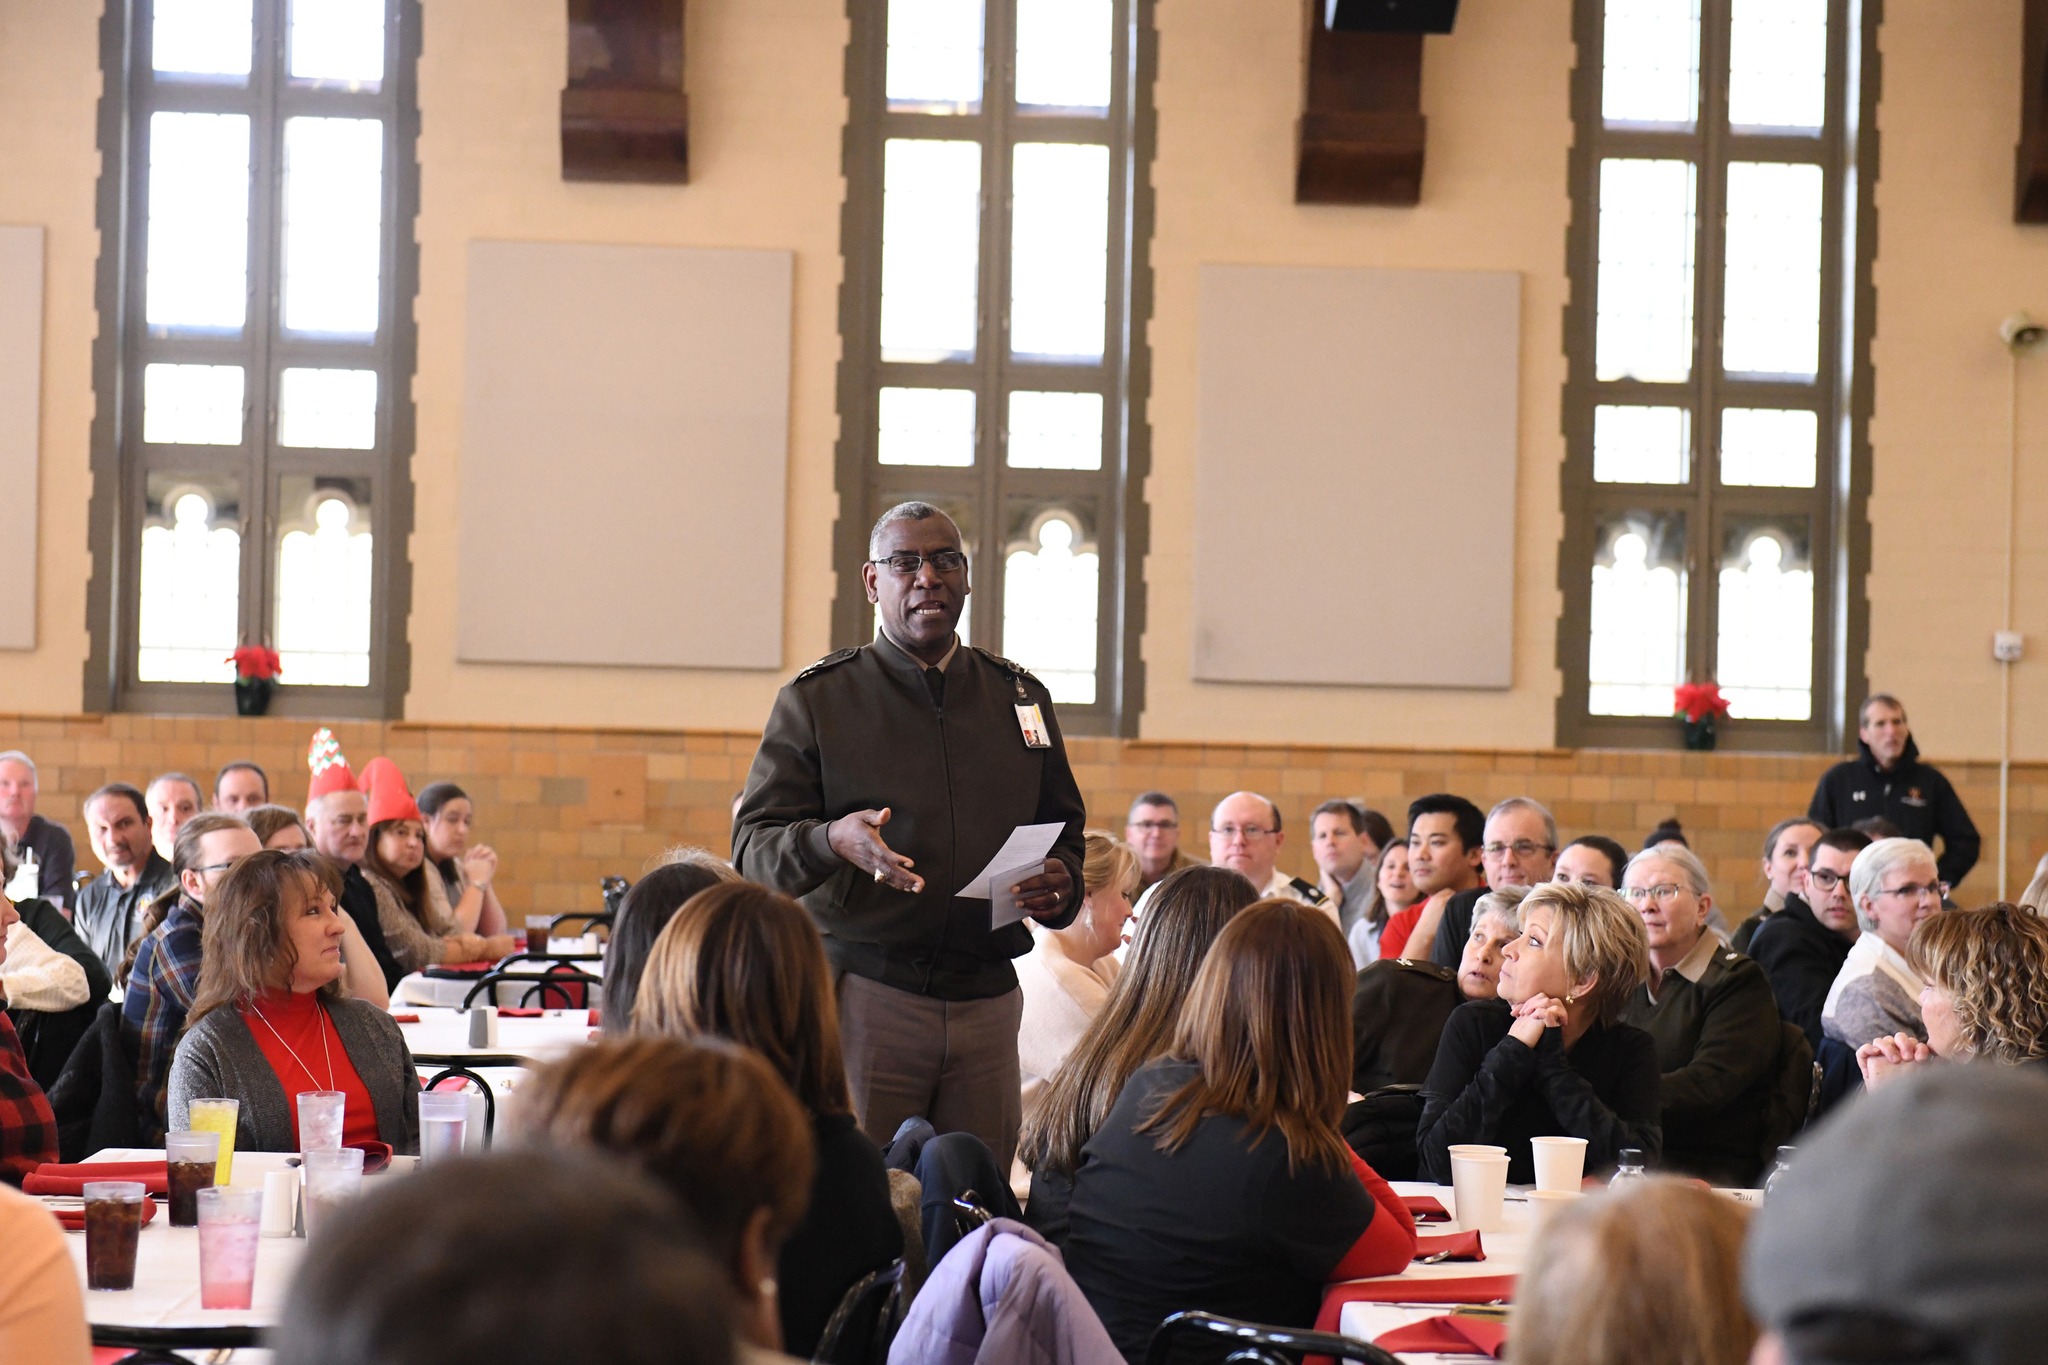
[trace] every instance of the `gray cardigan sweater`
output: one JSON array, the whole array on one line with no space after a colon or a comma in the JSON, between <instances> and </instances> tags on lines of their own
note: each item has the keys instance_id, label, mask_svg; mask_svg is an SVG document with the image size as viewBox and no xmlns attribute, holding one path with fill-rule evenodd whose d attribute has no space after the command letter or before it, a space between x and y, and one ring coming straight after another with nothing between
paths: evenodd
<instances>
[{"instance_id":1,"label":"gray cardigan sweater","mask_svg":"<svg viewBox=\"0 0 2048 1365\"><path fill-rule=\"evenodd\" d=\"M230 1097L240 1101L236 1147L244 1151L294 1151L291 1101L238 1010L219 1007L190 1028L178 1044L171 1069L166 1111L175 1129L185 1128L187 1105L193 1098ZM419 1082L415 1065L396 1022L387 1012L359 1000L325 1000L346 1054L372 1098L380 1139L400 1154L417 1154Z\"/></svg>"}]
</instances>

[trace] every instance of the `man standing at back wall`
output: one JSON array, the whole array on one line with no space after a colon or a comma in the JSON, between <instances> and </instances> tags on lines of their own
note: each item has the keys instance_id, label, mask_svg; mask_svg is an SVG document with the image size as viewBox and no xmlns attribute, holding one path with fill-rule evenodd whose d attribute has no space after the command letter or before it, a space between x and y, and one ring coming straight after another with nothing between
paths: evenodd
<instances>
[{"instance_id":1,"label":"man standing at back wall","mask_svg":"<svg viewBox=\"0 0 2048 1365\"><path fill-rule=\"evenodd\" d=\"M1890 694L1878 693L1866 699L1859 711L1859 757L1833 766L1819 781L1807 814L1827 829L1846 828L1873 816L1889 820L1901 834L1934 848L1937 834L1941 841L1938 865L1940 879L1954 887L1974 866L1980 853L1981 836L1949 781L1939 770L1921 761L1902 704Z\"/></svg>"},{"instance_id":2,"label":"man standing at back wall","mask_svg":"<svg viewBox=\"0 0 2048 1365\"><path fill-rule=\"evenodd\" d=\"M1010 961L1032 947L1022 921L991 928L992 901L956 895L988 864L1017 825L1061 825L1049 859L1015 883L1018 909L1051 928L1066 927L1079 910L1084 809L1045 686L1015 664L961 642L955 630L971 587L960 531L948 515L927 504L910 502L888 510L873 528L862 580L880 615L881 633L867 646L839 651L804 671L778 693L735 820L734 859L743 875L801 899L820 929L837 981L842 1041L854 1107L869 1137L886 1144L906 1117L927 1116L939 1131L965 1131L980 1137L1008 1170L1021 1117L1018 1035L1023 1000Z\"/></svg>"}]
</instances>

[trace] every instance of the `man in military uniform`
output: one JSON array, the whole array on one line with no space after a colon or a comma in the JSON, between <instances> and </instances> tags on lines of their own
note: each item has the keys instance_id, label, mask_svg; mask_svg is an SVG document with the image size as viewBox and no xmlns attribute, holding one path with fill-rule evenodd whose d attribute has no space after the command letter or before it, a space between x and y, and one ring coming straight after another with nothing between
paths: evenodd
<instances>
[{"instance_id":1,"label":"man in military uniform","mask_svg":"<svg viewBox=\"0 0 2048 1365\"><path fill-rule=\"evenodd\" d=\"M1283 897L1325 910L1335 923L1336 911L1323 891L1314 883L1276 869L1276 856L1285 838L1278 806L1264 795L1241 790L1226 797L1214 809L1210 824L1210 858L1215 865L1230 867L1248 878L1264 897Z\"/></svg>"},{"instance_id":2,"label":"man in military uniform","mask_svg":"<svg viewBox=\"0 0 2048 1365\"><path fill-rule=\"evenodd\" d=\"M818 924L837 980L842 1041L855 1110L869 1136L885 1144L905 1117L927 1116L939 1131L966 1131L983 1138L1007 1171L1022 1117L1017 1037L1023 1001L1010 960L1030 950L1032 938L1021 920L992 929L992 900L958 896L1021 824L1062 826L1043 865L1011 882L1019 911L1054 929L1071 923L1079 907L1085 807L1068 762L1047 688L1017 665L959 641L955 629L971 587L959 529L941 510L915 501L892 508L875 524L862 580L880 610L881 634L868 646L840 651L806 670L779 692L744 790L735 824L734 858L743 875L799 898Z\"/></svg>"}]
</instances>

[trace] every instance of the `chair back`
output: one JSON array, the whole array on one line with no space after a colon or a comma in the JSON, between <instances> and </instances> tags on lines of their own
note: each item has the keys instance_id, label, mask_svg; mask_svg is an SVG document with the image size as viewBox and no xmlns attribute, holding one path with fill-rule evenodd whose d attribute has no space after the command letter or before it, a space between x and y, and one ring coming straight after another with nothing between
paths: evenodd
<instances>
[{"instance_id":1,"label":"chair back","mask_svg":"<svg viewBox=\"0 0 2048 1365\"><path fill-rule=\"evenodd\" d=\"M902 1323L906 1306L903 1259L899 1259L882 1269L865 1275L846 1291L824 1328L812 1359L818 1365L885 1365L890 1345Z\"/></svg>"},{"instance_id":2,"label":"chair back","mask_svg":"<svg viewBox=\"0 0 2048 1365\"><path fill-rule=\"evenodd\" d=\"M1781 1039L1776 1076L1770 1092L1766 1098L1763 1149L1759 1154L1760 1170L1767 1172L1779 1147L1790 1141L1805 1124L1812 1109L1814 1069L1814 1051L1804 1031L1795 1024L1780 1021Z\"/></svg>"},{"instance_id":3,"label":"chair back","mask_svg":"<svg viewBox=\"0 0 2048 1365\"><path fill-rule=\"evenodd\" d=\"M1334 1334L1249 1323L1201 1311L1183 1311L1167 1317L1155 1331L1145 1352L1145 1365L1166 1365L1184 1352L1228 1365L1297 1365L1304 1356L1315 1355L1370 1365L1398 1365L1397 1357L1374 1345Z\"/></svg>"}]
</instances>

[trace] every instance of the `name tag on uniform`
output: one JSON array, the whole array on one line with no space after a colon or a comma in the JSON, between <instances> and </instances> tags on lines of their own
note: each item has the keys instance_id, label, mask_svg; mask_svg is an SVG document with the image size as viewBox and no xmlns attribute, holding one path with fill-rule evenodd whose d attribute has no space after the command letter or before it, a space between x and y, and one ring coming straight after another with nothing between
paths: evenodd
<instances>
[{"instance_id":1,"label":"name tag on uniform","mask_svg":"<svg viewBox=\"0 0 2048 1365\"><path fill-rule=\"evenodd\" d=\"M1043 749L1050 747L1050 738L1040 707L1035 704L1017 704L1015 708L1024 742L1028 748Z\"/></svg>"}]
</instances>

